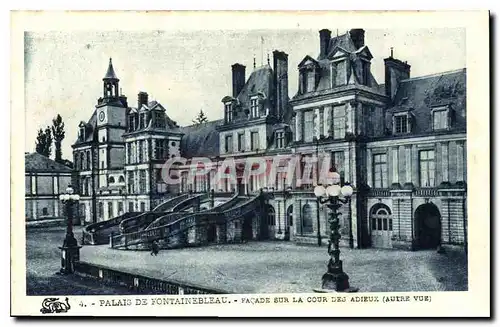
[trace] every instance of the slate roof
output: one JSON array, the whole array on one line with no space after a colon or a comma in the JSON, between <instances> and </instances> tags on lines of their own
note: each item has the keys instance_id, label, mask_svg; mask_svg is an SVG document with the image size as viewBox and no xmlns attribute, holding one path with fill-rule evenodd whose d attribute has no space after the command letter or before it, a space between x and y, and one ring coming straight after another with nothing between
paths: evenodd
<instances>
[{"instance_id":1,"label":"slate roof","mask_svg":"<svg viewBox=\"0 0 500 327\"><path fill-rule=\"evenodd\" d=\"M315 61L319 70L319 74L320 78L315 90L304 94L297 93L294 98L308 97L315 96L314 92L322 91L331 89L331 58L339 48L347 52L349 64L352 68L347 74L359 84L362 79L362 73L361 66L357 57L357 53L361 52L365 49L369 51L366 45L358 49L356 47L353 42L349 33L345 33L331 38L329 44L325 58L321 58L319 54ZM370 85L378 90L379 88L378 84L372 73L370 71ZM351 76L352 72L354 76Z\"/></svg>"},{"instance_id":2,"label":"slate roof","mask_svg":"<svg viewBox=\"0 0 500 327\"><path fill-rule=\"evenodd\" d=\"M132 132L127 132L123 134L134 133L140 131L155 131L164 132L166 131L176 133L180 133L179 126L176 121L172 120L166 113L166 109L160 103L154 100L145 105L141 106L143 107L139 108L132 107L128 108L127 115L129 115L131 111L137 113L143 111L148 112L148 125L141 129L137 129ZM153 111L164 112L165 124L165 128L161 128L153 126L153 121L149 113Z\"/></svg>"},{"instance_id":3,"label":"slate roof","mask_svg":"<svg viewBox=\"0 0 500 327\"><path fill-rule=\"evenodd\" d=\"M94 110L94 111L91 117L87 123L86 123L82 121L80 124L84 123L85 127L85 139L81 140L78 135L76 140L73 145L83 144L82 143L90 142L93 140L95 127L97 123L97 110Z\"/></svg>"},{"instance_id":4,"label":"slate roof","mask_svg":"<svg viewBox=\"0 0 500 327\"><path fill-rule=\"evenodd\" d=\"M192 125L180 128L180 132L184 133L180 144L181 156L187 158L198 157L211 157L219 155L219 134L216 128L217 126L222 124L224 120L216 120L197 125Z\"/></svg>"},{"instance_id":5,"label":"slate roof","mask_svg":"<svg viewBox=\"0 0 500 327\"><path fill-rule=\"evenodd\" d=\"M35 152L36 153L25 153L25 172L39 172L44 171L42 172L65 173L69 173L73 170L67 166L57 162L40 154Z\"/></svg>"},{"instance_id":6,"label":"slate roof","mask_svg":"<svg viewBox=\"0 0 500 327\"><path fill-rule=\"evenodd\" d=\"M431 114L433 107L450 106L453 114L452 123L452 129L457 130L466 130L466 68L458 70L452 71L426 76L412 78L401 81L400 85L396 93L393 106L387 110L387 115L386 120L390 120L394 112L409 111L413 115L412 133L419 134L428 132L432 132L432 119Z\"/></svg>"},{"instance_id":7,"label":"slate roof","mask_svg":"<svg viewBox=\"0 0 500 327\"><path fill-rule=\"evenodd\" d=\"M112 63L112 58L110 58L108 68L105 77L102 79L111 79L118 80L118 79L114 71L114 69Z\"/></svg>"}]
</instances>

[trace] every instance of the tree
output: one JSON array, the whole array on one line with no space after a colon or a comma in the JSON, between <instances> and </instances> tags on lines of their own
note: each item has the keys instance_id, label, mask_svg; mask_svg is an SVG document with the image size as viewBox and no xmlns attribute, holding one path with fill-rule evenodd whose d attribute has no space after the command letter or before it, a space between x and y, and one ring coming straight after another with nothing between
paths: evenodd
<instances>
[{"instance_id":1,"label":"tree","mask_svg":"<svg viewBox=\"0 0 500 327\"><path fill-rule=\"evenodd\" d=\"M45 130L39 129L38 134L36 140L36 152L41 154L47 157L50 157L51 152L52 140L51 130L48 126Z\"/></svg>"},{"instance_id":2,"label":"tree","mask_svg":"<svg viewBox=\"0 0 500 327\"><path fill-rule=\"evenodd\" d=\"M55 161L58 162L62 162L62 159L61 144L65 136L64 125L64 121L63 123L62 118L59 114L51 121L53 122L52 129L52 133L54 141L55 149Z\"/></svg>"},{"instance_id":3,"label":"tree","mask_svg":"<svg viewBox=\"0 0 500 327\"><path fill-rule=\"evenodd\" d=\"M196 125L200 125L200 124L208 122L208 119L204 112L200 108L200 111L196 117L192 122Z\"/></svg>"}]
</instances>

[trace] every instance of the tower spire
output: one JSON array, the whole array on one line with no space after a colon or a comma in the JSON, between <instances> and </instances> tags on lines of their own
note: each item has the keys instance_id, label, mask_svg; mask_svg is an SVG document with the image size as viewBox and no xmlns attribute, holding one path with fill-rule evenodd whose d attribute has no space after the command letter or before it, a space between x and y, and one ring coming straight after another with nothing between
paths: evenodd
<instances>
[{"instance_id":1,"label":"tower spire","mask_svg":"<svg viewBox=\"0 0 500 327\"><path fill-rule=\"evenodd\" d=\"M112 62L112 58L109 58L109 63L107 71L105 77L102 79L107 80L118 80L118 79L115 73Z\"/></svg>"}]
</instances>

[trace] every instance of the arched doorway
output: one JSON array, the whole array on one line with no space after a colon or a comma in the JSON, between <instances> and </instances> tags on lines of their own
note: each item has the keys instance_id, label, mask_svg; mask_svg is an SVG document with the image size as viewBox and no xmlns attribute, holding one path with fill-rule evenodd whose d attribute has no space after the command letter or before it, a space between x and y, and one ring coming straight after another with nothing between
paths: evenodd
<instances>
[{"instance_id":1,"label":"arched doorway","mask_svg":"<svg viewBox=\"0 0 500 327\"><path fill-rule=\"evenodd\" d=\"M302 210L302 232L305 233L313 233L313 224L312 209L310 205L306 203L303 207Z\"/></svg>"},{"instance_id":2,"label":"arched doorway","mask_svg":"<svg viewBox=\"0 0 500 327\"><path fill-rule=\"evenodd\" d=\"M284 237L285 241L289 241L290 240L290 236L293 231L292 232L293 226L293 205L291 205L287 208L286 212L285 229L285 235Z\"/></svg>"},{"instance_id":3,"label":"arched doorway","mask_svg":"<svg viewBox=\"0 0 500 327\"><path fill-rule=\"evenodd\" d=\"M419 249L430 249L437 248L441 241L441 216L438 208L434 204L430 203L426 203L419 206L415 211L415 232L417 240L417 245Z\"/></svg>"},{"instance_id":4,"label":"arched doorway","mask_svg":"<svg viewBox=\"0 0 500 327\"><path fill-rule=\"evenodd\" d=\"M392 248L392 244L393 222L390 208L382 203L378 203L373 206L370 211L370 215L372 246L379 248Z\"/></svg>"}]
</instances>

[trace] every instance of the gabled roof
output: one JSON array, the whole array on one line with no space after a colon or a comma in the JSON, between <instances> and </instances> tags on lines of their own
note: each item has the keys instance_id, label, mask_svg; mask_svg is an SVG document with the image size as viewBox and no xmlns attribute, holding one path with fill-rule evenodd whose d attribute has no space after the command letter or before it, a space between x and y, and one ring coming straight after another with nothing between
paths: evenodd
<instances>
[{"instance_id":1,"label":"gabled roof","mask_svg":"<svg viewBox=\"0 0 500 327\"><path fill-rule=\"evenodd\" d=\"M305 65L309 62L317 66L318 66L318 61L311 57L312 56L306 55L302 61L300 62L298 66L299 68Z\"/></svg>"},{"instance_id":2,"label":"gabled roof","mask_svg":"<svg viewBox=\"0 0 500 327\"><path fill-rule=\"evenodd\" d=\"M114 71L114 69L112 63L112 58L110 58L108 68L105 77L102 79L107 80L107 79L114 80L118 80L118 79Z\"/></svg>"},{"instance_id":3,"label":"gabled roof","mask_svg":"<svg viewBox=\"0 0 500 327\"><path fill-rule=\"evenodd\" d=\"M433 108L443 106L448 107L453 111L454 117L454 121L453 128L458 129L465 130L466 126L466 68L458 70L431 75L402 80L394 98L394 106L388 109L389 116L391 114L407 110L414 116L414 124L412 124L412 133L432 132L432 120L431 113Z\"/></svg>"},{"instance_id":4,"label":"gabled roof","mask_svg":"<svg viewBox=\"0 0 500 327\"><path fill-rule=\"evenodd\" d=\"M260 92L266 95L269 101L272 100L274 93L274 82L273 84L274 77L273 71L269 64L261 67L254 70L246 82L246 83L240 92L237 97L241 110L248 109L250 108L250 96L256 94ZM238 113L237 118L242 116Z\"/></svg>"},{"instance_id":5,"label":"gabled roof","mask_svg":"<svg viewBox=\"0 0 500 327\"><path fill-rule=\"evenodd\" d=\"M333 37L330 40L327 52L327 57L329 57L335 53L332 52L334 52L336 48L341 48L347 51L348 52L354 52L357 50L351 38L349 33L346 33L341 35Z\"/></svg>"},{"instance_id":6,"label":"gabled roof","mask_svg":"<svg viewBox=\"0 0 500 327\"><path fill-rule=\"evenodd\" d=\"M57 162L40 154L35 152L36 153L25 153L25 172L27 173L31 172L48 171L56 173L69 173L73 170L71 168L63 164Z\"/></svg>"},{"instance_id":7,"label":"gabled roof","mask_svg":"<svg viewBox=\"0 0 500 327\"><path fill-rule=\"evenodd\" d=\"M219 134L216 127L223 124L223 120L216 120L196 125L192 125L180 128L180 132L184 134L180 144L181 156L186 158L199 157L211 157L219 155Z\"/></svg>"}]
</instances>

